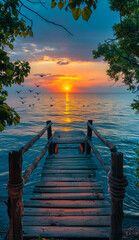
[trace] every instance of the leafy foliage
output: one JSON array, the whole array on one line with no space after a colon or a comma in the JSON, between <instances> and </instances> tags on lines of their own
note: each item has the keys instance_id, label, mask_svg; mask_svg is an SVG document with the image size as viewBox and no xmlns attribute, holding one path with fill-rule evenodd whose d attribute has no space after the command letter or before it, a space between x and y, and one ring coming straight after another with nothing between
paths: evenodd
<instances>
[{"instance_id":1,"label":"leafy foliage","mask_svg":"<svg viewBox=\"0 0 139 240\"><path fill-rule=\"evenodd\" d=\"M64 6L66 11L71 10L72 14L74 19L77 20L81 15L83 20L88 21L92 13L92 12L91 8L96 9L97 0L67 0L69 1L63 0L51 0L51 8L55 8L57 6L60 10L64 8Z\"/></svg>"},{"instance_id":2,"label":"leafy foliage","mask_svg":"<svg viewBox=\"0 0 139 240\"><path fill-rule=\"evenodd\" d=\"M138 47L139 33L138 31L139 27L139 23L138 0L109 0L111 10L119 12L120 16L120 23L114 25L113 28L115 39L110 39L106 40L104 44L99 44L97 50L93 50L93 55L94 59L103 56L105 61L109 63L109 69L107 70L107 74L110 78L116 82L121 80L128 86L129 90L131 90L138 93L139 83L139 45ZM132 108L139 110L139 94L132 104Z\"/></svg>"},{"instance_id":3,"label":"leafy foliage","mask_svg":"<svg viewBox=\"0 0 139 240\"><path fill-rule=\"evenodd\" d=\"M14 84L20 84L24 81L24 77L27 77L29 72L30 72L30 67L28 62L22 62L18 61L14 62L14 63L10 61L10 59L5 50L6 47L9 47L12 51L14 47L13 44L17 36L25 37L28 35L32 36L32 35L31 27L26 25L25 21L23 19L19 19L18 14L18 0L11 0L13 1L7 0L9 1L4 1L4 3L0 3L0 131L3 131L6 125L6 124L11 125L14 123L15 125L19 123L20 121L20 117L13 108L12 108L5 102L8 95L8 92L3 88L10 86L10 87Z\"/></svg>"}]
</instances>

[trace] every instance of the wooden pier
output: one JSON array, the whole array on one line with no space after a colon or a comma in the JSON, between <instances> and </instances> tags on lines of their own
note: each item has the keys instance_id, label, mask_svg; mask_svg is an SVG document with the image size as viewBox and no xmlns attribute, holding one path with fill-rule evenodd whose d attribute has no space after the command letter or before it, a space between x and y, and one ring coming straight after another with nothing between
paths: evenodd
<instances>
[{"instance_id":1,"label":"wooden pier","mask_svg":"<svg viewBox=\"0 0 139 240\"><path fill-rule=\"evenodd\" d=\"M116 147L100 135L100 134L94 127L91 120L87 123L87 135L82 131L57 131L52 134L51 122L48 120L46 127L35 137L27 144L17 152L14 151L9 157L9 181L8 185L9 201L9 216L10 221L9 230L9 240L36 239L40 236L47 239L51 238L60 239L101 239L122 240L123 201L125 189L127 182L123 172L123 154L117 152ZM48 136L48 142L43 151L34 161L25 172L22 177L22 156L43 134L47 130ZM40 180L36 182L35 187L29 201L24 201L24 211L22 214L22 192L24 184L26 183L33 170L37 167L38 163L47 151L48 148L49 153L45 160L42 170ZM111 198L111 204L105 200L103 192L103 186L100 184L98 170L97 166L91 153L91 148L108 174ZM95 147L92 142L92 131L102 140L104 144L110 148L111 152L111 169Z\"/></svg>"}]
</instances>

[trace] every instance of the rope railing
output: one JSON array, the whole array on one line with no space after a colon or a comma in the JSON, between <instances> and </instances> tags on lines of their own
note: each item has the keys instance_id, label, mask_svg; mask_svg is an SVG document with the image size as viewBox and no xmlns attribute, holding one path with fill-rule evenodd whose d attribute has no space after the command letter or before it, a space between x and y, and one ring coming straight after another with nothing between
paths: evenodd
<instances>
[{"instance_id":1,"label":"rope railing","mask_svg":"<svg viewBox=\"0 0 139 240\"><path fill-rule=\"evenodd\" d=\"M44 134L47 129L49 129L49 127L53 124L51 122L45 126L40 132L27 143L24 145L25 146L21 148L22 154L23 154L28 151L37 140Z\"/></svg>"},{"instance_id":2,"label":"rope railing","mask_svg":"<svg viewBox=\"0 0 139 240\"><path fill-rule=\"evenodd\" d=\"M100 162L104 169L107 174L108 174L109 170L110 172L110 166L109 168L108 164L101 155L100 153L96 148L90 139L87 140L87 141L89 145L93 151L97 158Z\"/></svg>"},{"instance_id":3,"label":"rope railing","mask_svg":"<svg viewBox=\"0 0 139 240\"><path fill-rule=\"evenodd\" d=\"M91 121L90 119L87 124L87 130L86 149L86 153L90 155L91 149L92 149L94 153L108 175L109 192L111 197L111 223L110 236L110 240L122 240L122 231L123 211L123 201L125 194L125 188L128 184L126 178L123 173L123 153L117 152L116 148L112 143L107 140L94 128L92 119ZM92 130L100 140L110 149L111 153L111 167L108 166L108 164L103 158L99 152L95 147L92 141Z\"/></svg>"},{"instance_id":4,"label":"rope railing","mask_svg":"<svg viewBox=\"0 0 139 240\"><path fill-rule=\"evenodd\" d=\"M109 151L116 152L117 151L116 146L111 143L111 142L106 139L97 131L93 125L92 123L91 125L89 121L88 123L88 127L91 128L91 129L102 142L111 150Z\"/></svg>"},{"instance_id":5,"label":"rope railing","mask_svg":"<svg viewBox=\"0 0 139 240\"><path fill-rule=\"evenodd\" d=\"M23 180L24 186L25 184L28 180L31 174L38 165L39 161L42 159L46 152L48 148L52 141L53 137L51 137L46 145L43 150L38 157L36 157L32 164L31 164L25 172L23 176Z\"/></svg>"},{"instance_id":6,"label":"rope railing","mask_svg":"<svg viewBox=\"0 0 139 240\"><path fill-rule=\"evenodd\" d=\"M22 240L23 238L22 221L22 215L23 199L22 201L23 188L25 184L34 170L38 165L38 164L45 154L48 149L49 154L53 154L53 145L52 140L53 142L52 129L52 125L51 121L47 121L46 123L47 125L34 137L18 151L14 151L11 153L9 153L9 180L7 188L8 190L8 203L9 225L9 240ZM47 129L47 135L48 141L43 150L39 155L27 169L22 176L22 157L25 152L29 150L36 141L44 134Z\"/></svg>"}]
</instances>

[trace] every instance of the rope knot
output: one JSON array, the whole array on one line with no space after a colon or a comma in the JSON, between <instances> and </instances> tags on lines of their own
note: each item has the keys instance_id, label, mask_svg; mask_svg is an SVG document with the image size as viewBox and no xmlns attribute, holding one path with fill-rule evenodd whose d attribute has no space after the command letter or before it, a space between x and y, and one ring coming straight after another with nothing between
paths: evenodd
<instances>
[{"instance_id":1,"label":"rope knot","mask_svg":"<svg viewBox=\"0 0 139 240\"><path fill-rule=\"evenodd\" d=\"M16 211L18 211L20 207L23 209L23 202L22 198L23 190L24 182L23 177L21 181L21 182L16 184L12 184L8 182L7 188L8 190L8 194L11 199L16 199L16 198L18 199L16 203Z\"/></svg>"},{"instance_id":2,"label":"rope knot","mask_svg":"<svg viewBox=\"0 0 139 240\"><path fill-rule=\"evenodd\" d=\"M124 176L121 178L117 178L112 176L111 171L109 171L108 175L108 179L109 189L108 189L110 194L113 198L121 200L124 199L126 189L125 191L125 188L128 184L128 180L127 182L126 176L122 175Z\"/></svg>"}]
</instances>

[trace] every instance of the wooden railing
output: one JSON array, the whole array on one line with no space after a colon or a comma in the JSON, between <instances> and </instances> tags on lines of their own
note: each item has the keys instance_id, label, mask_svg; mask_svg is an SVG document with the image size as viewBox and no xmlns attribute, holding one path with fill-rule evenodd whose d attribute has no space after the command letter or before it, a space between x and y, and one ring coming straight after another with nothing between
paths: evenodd
<instances>
[{"instance_id":1,"label":"wooden railing","mask_svg":"<svg viewBox=\"0 0 139 240\"><path fill-rule=\"evenodd\" d=\"M116 147L110 142L107 140L94 128L92 120L89 120L87 124L87 132L86 153L90 154L91 150L91 148L102 165L104 169L108 175L109 192L111 197L111 223L110 240L122 240L122 230L123 210L123 201L125 192L125 188L128 184L126 178L123 174L123 153L117 151ZM111 153L111 167L108 166L108 164L103 158L99 152L95 147L92 141L92 130L100 140L110 149Z\"/></svg>"},{"instance_id":2,"label":"wooden railing","mask_svg":"<svg viewBox=\"0 0 139 240\"><path fill-rule=\"evenodd\" d=\"M23 238L22 219L22 215L23 199L22 201L23 188L25 184L29 178L34 169L36 168L39 162L45 154L48 149L49 154L53 153L52 145L53 147L52 141L53 137L52 136L52 125L51 121L47 121L45 127L33 138L23 147L18 151L14 151L11 153L9 153L9 180L7 188L8 188L8 203L9 225L9 239L12 240L22 240ZM25 172L23 176L22 175L22 157L25 152L29 150L32 146L46 131L47 129L47 133L48 141L42 152L40 154L33 162L28 168Z\"/></svg>"}]
</instances>

